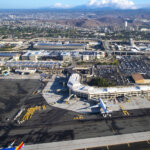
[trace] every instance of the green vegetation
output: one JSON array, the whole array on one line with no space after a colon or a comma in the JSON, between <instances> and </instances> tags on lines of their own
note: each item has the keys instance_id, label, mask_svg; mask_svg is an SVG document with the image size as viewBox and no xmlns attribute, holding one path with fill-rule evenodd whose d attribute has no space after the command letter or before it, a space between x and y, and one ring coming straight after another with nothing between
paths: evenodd
<instances>
[{"instance_id":1,"label":"green vegetation","mask_svg":"<svg viewBox=\"0 0 150 150\"><path fill-rule=\"evenodd\" d=\"M0 37L1 35L2 39L6 39L10 37L15 38L23 39L27 39L43 37L48 37L57 38L61 37L72 38L79 38L88 37L88 36L92 38L93 36L94 38L94 35L86 34L81 31L74 29L67 29L51 28L47 28L31 27L19 27L7 26L3 26L1 27L0 28Z\"/></svg>"},{"instance_id":2,"label":"green vegetation","mask_svg":"<svg viewBox=\"0 0 150 150\"><path fill-rule=\"evenodd\" d=\"M98 62L96 61L80 61L75 64L80 65L82 66L83 65L94 65Z\"/></svg>"},{"instance_id":3,"label":"green vegetation","mask_svg":"<svg viewBox=\"0 0 150 150\"><path fill-rule=\"evenodd\" d=\"M5 39L9 37L10 36L13 38L28 38L28 36L32 35L33 33L33 35L40 32L41 31L36 28L30 27L15 27L17 28L9 26L4 26L6 27L0 27L0 36L4 36L1 38Z\"/></svg>"},{"instance_id":4,"label":"green vegetation","mask_svg":"<svg viewBox=\"0 0 150 150\"><path fill-rule=\"evenodd\" d=\"M80 65L87 65L92 63L90 62L88 62L80 61L75 64Z\"/></svg>"},{"instance_id":5,"label":"green vegetation","mask_svg":"<svg viewBox=\"0 0 150 150\"><path fill-rule=\"evenodd\" d=\"M150 38L150 33L149 32L135 31L120 31L112 33L107 33L105 37L102 38L105 40L111 40L109 39L116 40L129 41L130 38L133 38L135 40L149 40Z\"/></svg>"},{"instance_id":6,"label":"green vegetation","mask_svg":"<svg viewBox=\"0 0 150 150\"><path fill-rule=\"evenodd\" d=\"M98 62L98 60L88 62L82 61L77 62L76 64L79 65L113 65L117 66L121 64L120 63L117 59L115 59L111 62Z\"/></svg>"},{"instance_id":7,"label":"green vegetation","mask_svg":"<svg viewBox=\"0 0 150 150\"><path fill-rule=\"evenodd\" d=\"M71 63L68 63L66 62L62 64L62 67L67 67L71 66Z\"/></svg>"},{"instance_id":8,"label":"green vegetation","mask_svg":"<svg viewBox=\"0 0 150 150\"><path fill-rule=\"evenodd\" d=\"M113 65L117 66L121 63L116 59L112 62L99 62L95 65Z\"/></svg>"},{"instance_id":9,"label":"green vegetation","mask_svg":"<svg viewBox=\"0 0 150 150\"><path fill-rule=\"evenodd\" d=\"M0 74L2 74L2 72L8 69L7 67L3 66L1 66L0 69Z\"/></svg>"},{"instance_id":10,"label":"green vegetation","mask_svg":"<svg viewBox=\"0 0 150 150\"><path fill-rule=\"evenodd\" d=\"M87 83L91 86L95 86L102 87L109 87L114 86L114 84L109 82L109 81L104 78L95 77L97 78L93 78Z\"/></svg>"},{"instance_id":11,"label":"green vegetation","mask_svg":"<svg viewBox=\"0 0 150 150\"><path fill-rule=\"evenodd\" d=\"M15 46L10 45L6 45L2 47L1 46L0 51L11 51L13 47L14 49Z\"/></svg>"}]
</instances>

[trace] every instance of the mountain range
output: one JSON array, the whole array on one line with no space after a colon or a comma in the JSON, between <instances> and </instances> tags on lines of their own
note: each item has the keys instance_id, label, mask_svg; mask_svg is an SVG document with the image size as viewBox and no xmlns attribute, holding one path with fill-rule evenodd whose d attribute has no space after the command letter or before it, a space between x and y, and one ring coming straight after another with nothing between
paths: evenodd
<instances>
[{"instance_id":1,"label":"mountain range","mask_svg":"<svg viewBox=\"0 0 150 150\"><path fill-rule=\"evenodd\" d=\"M124 26L125 21L128 21L129 26L138 26L149 27L150 25L150 10L148 6L148 8L138 9L123 9L108 7L100 7L85 5L80 5L82 6L78 6L70 8L53 8L48 7L37 9L27 9L21 10L23 9L17 10L0 10L0 17L1 17L5 16L5 12L8 17L10 14L19 16L19 18L24 20L28 18L31 20L32 19L36 19L40 21L46 21L62 25L66 25L76 27L83 27L88 28L104 26L113 26L117 28L119 26Z\"/></svg>"}]
</instances>

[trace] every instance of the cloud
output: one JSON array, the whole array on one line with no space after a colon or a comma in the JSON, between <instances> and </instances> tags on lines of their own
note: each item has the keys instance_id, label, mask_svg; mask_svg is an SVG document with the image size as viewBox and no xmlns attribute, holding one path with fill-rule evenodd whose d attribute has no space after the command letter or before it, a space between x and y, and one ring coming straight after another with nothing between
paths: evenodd
<instances>
[{"instance_id":1,"label":"cloud","mask_svg":"<svg viewBox=\"0 0 150 150\"><path fill-rule=\"evenodd\" d=\"M136 7L133 1L131 0L90 0L89 3L90 6L105 7L111 7L125 9L135 9Z\"/></svg>"},{"instance_id":2,"label":"cloud","mask_svg":"<svg viewBox=\"0 0 150 150\"><path fill-rule=\"evenodd\" d=\"M54 5L55 8L69 8L70 6L68 4L56 3Z\"/></svg>"}]
</instances>

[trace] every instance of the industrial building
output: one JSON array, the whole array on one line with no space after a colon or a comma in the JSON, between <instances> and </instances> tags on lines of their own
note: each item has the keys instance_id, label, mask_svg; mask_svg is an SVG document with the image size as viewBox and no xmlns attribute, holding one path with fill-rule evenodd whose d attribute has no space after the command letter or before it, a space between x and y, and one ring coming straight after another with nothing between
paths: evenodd
<instances>
[{"instance_id":1,"label":"industrial building","mask_svg":"<svg viewBox=\"0 0 150 150\"><path fill-rule=\"evenodd\" d=\"M33 47L36 49L51 50L82 50L86 48L86 45L84 44L70 43L65 44L59 43L36 43Z\"/></svg>"},{"instance_id":2,"label":"industrial building","mask_svg":"<svg viewBox=\"0 0 150 150\"><path fill-rule=\"evenodd\" d=\"M90 40L89 45L100 45L103 44L99 41L91 41Z\"/></svg>"},{"instance_id":3,"label":"industrial building","mask_svg":"<svg viewBox=\"0 0 150 150\"><path fill-rule=\"evenodd\" d=\"M12 59L16 61L18 61L20 58L20 54L19 54L15 52L1 52L0 55L0 60L7 60Z\"/></svg>"},{"instance_id":4,"label":"industrial building","mask_svg":"<svg viewBox=\"0 0 150 150\"><path fill-rule=\"evenodd\" d=\"M90 60L100 59L105 57L105 52L99 52L93 51L95 52L85 51L87 52L82 52L82 61L92 61Z\"/></svg>"},{"instance_id":5,"label":"industrial building","mask_svg":"<svg viewBox=\"0 0 150 150\"><path fill-rule=\"evenodd\" d=\"M25 74L34 74L36 71L36 69L32 69L26 68L24 69L16 69L15 71L16 73Z\"/></svg>"},{"instance_id":6,"label":"industrial building","mask_svg":"<svg viewBox=\"0 0 150 150\"><path fill-rule=\"evenodd\" d=\"M147 75L136 74L132 74L132 78L134 79L135 83L140 84L150 84L150 77Z\"/></svg>"},{"instance_id":7,"label":"industrial building","mask_svg":"<svg viewBox=\"0 0 150 150\"><path fill-rule=\"evenodd\" d=\"M72 61L73 60L91 61L96 59L100 59L105 57L105 52L99 51L100 52L94 51L82 51L84 52L76 51L65 51L67 50L61 51L56 50L52 51L45 50L33 51L30 50L28 51L21 56L21 60L39 61L54 60Z\"/></svg>"},{"instance_id":8,"label":"industrial building","mask_svg":"<svg viewBox=\"0 0 150 150\"><path fill-rule=\"evenodd\" d=\"M21 69L25 68L40 69L49 69L54 68L52 69L56 68L60 68L61 64L58 62L54 62L44 61L46 62L41 61L37 62L31 61L20 61L16 62L14 61L10 61L12 62L8 62L5 64L7 67L14 68L20 68L18 69L22 68Z\"/></svg>"},{"instance_id":9,"label":"industrial building","mask_svg":"<svg viewBox=\"0 0 150 150\"><path fill-rule=\"evenodd\" d=\"M98 59L104 58L105 56L105 52L90 51L85 51L83 52L62 52L61 55L62 60L65 61L77 60L88 61L92 61Z\"/></svg>"},{"instance_id":10,"label":"industrial building","mask_svg":"<svg viewBox=\"0 0 150 150\"><path fill-rule=\"evenodd\" d=\"M150 97L150 85L146 85L130 86L111 87L103 88L93 87L81 84L80 81L80 75L78 74L72 74L70 77L68 82L67 84L68 88L69 86L70 94L74 94L80 97L86 98L90 100L91 99L96 99L101 98L106 99L115 98L121 96L128 96L126 97L133 96L138 96L145 95L146 97Z\"/></svg>"},{"instance_id":11,"label":"industrial building","mask_svg":"<svg viewBox=\"0 0 150 150\"><path fill-rule=\"evenodd\" d=\"M62 52L61 55L62 60L65 61L71 61L72 60L71 53L69 52Z\"/></svg>"},{"instance_id":12,"label":"industrial building","mask_svg":"<svg viewBox=\"0 0 150 150\"><path fill-rule=\"evenodd\" d=\"M27 60L36 61L40 58L44 56L48 56L50 54L45 51L41 50L42 51L29 51L22 55L22 60Z\"/></svg>"}]
</instances>

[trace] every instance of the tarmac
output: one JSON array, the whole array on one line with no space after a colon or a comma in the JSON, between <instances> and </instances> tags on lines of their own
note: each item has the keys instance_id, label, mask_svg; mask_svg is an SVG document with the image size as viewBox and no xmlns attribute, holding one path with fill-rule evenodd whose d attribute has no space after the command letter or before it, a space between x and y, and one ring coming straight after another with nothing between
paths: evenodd
<instances>
[{"instance_id":1,"label":"tarmac","mask_svg":"<svg viewBox=\"0 0 150 150\"><path fill-rule=\"evenodd\" d=\"M0 76L0 79L9 79L10 81L10 79L14 80L21 79L22 80L27 79L30 80L28 79L32 80L31 79L37 80L40 79L40 74L37 73L33 74L25 75L21 75L12 73L11 72L9 76Z\"/></svg>"},{"instance_id":2,"label":"tarmac","mask_svg":"<svg viewBox=\"0 0 150 150\"><path fill-rule=\"evenodd\" d=\"M42 93L34 92L44 88L46 83L43 83L38 80L8 80L0 80L0 134L0 147L6 147L16 139L15 145L19 145L23 140L26 145L37 144L53 142L59 142L64 141L84 139L91 138L104 137L116 135L130 134L134 133L150 131L150 108L142 109L128 110L130 116L125 116L122 111L117 111L113 113L113 117L104 119L99 113L93 114L83 114L68 110L55 107L49 105L42 96ZM38 106L46 105L46 109L42 110L36 111L30 119L19 125L14 119L17 113L21 108L25 108L25 110L17 120L20 120L25 114L28 108ZM78 115L82 115L82 119L74 119Z\"/></svg>"},{"instance_id":3,"label":"tarmac","mask_svg":"<svg viewBox=\"0 0 150 150\"><path fill-rule=\"evenodd\" d=\"M117 145L126 144L138 142L145 141L149 141L150 139L150 130L149 132L145 132L137 133L127 134L111 136L103 137L93 138L78 140L67 141L61 142L56 142L40 144L30 145L26 145L24 148L24 150L48 150L50 149L55 150L72 150L83 149L101 147L107 147L108 150L110 146Z\"/></svg>"},{"instance_id":4,"label":"tarmac","mask_svg":"<svg viewBox=\"0 0 150 150\"><path fill-rule=\"evenodd\" d=\"M64 92L65 87L63 87L60 83L62 79L63 78L54 78L54 76L53 75L53 79L49 81L43 90L42 95L43 93L43 96L49 105L59 108L77 112L80 113L94 113L99 112L101 111L97 108L93 109L89 108L97 103L96 102L91 100L89 101L85 99L81 98L78 98L73 95L69 96L68 91L66 92ZM107 100L103 100L113 112L116 111L121 111L122 109L126 111L127 110L139 109L143 109L150 108L150 101L145 97L130 97L125 103L125 101L117 102L119 101L115 100L115 103L113 99ZM56 91L59 90L59 92Z\"/></svg>"}]
</instances>

